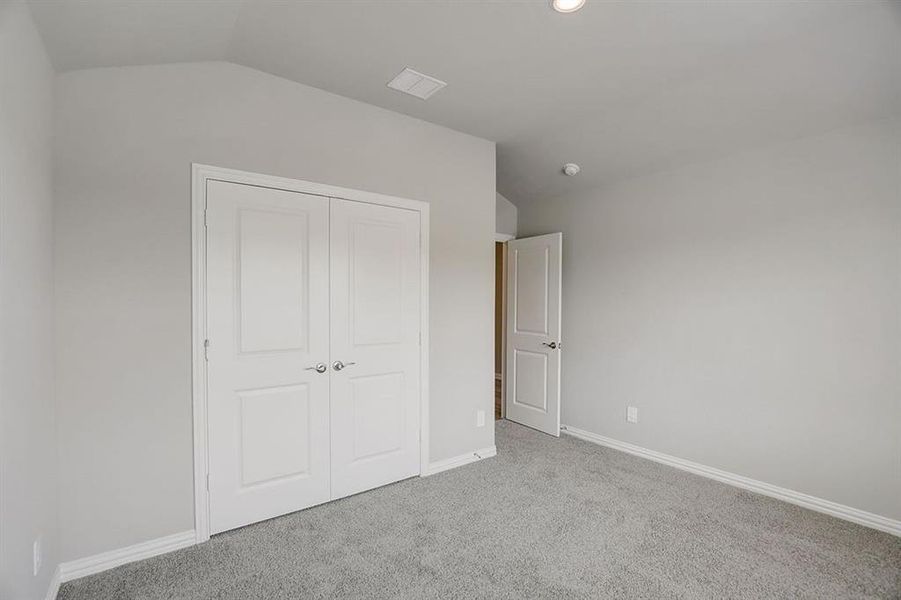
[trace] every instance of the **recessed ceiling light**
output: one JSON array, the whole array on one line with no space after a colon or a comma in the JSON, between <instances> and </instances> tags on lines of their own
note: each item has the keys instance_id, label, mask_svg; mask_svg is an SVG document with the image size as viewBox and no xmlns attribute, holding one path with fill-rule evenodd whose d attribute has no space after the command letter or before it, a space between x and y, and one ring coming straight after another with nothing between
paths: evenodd
<instances>
[{"instance_id":1,"label":"recessed ceiling light","mask_svg":"<svg viewBox=\"0 0 901 600\"><path fill-rule=\"evenodd\" d=\"M583 7L586 0L552 0L552 6L555 11L562 13L571 13L576 11Z\"/></svg>"},{"instance_id":2,"label":"recessed ceiling light","mask_svg":"<svg viewBox=\"0 0 901 600\"><path fill-rule=\"evenodd\" d=\"M581 169L579 165L574 163L566 163L563 167L563 173L568 176L574 176L578 174Z\"/></svg>"}]
</instances>

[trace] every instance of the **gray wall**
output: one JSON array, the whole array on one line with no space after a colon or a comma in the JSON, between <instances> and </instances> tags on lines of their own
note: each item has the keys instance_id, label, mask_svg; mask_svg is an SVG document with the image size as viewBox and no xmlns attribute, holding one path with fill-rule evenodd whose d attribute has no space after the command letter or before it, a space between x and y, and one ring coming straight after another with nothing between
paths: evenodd
<instances>
[{"instance_id":1,"label":"gray wall","mask_svg":"<svg viewBox=\"0 0 901 600\"><path fill-rule=\"evenodd\" d=\"M53 71L27 8L20 1L0 5L0 597L9 600L43 598L56 566L58 553L56 424L53 396L52 301L52 234L51 135ZM32 571L32 544L40 537L43 550L43 565L36 577Z\"/></svg>"},{"instance_id":2,"label":"gray wall","mask_svg":"<svg viewBox=\"0 0 901 600\"><path fill-rule=\"evenodd\" d=\"M476 428L476 409L493 410L492 350L493 244L495 225L495 144L226 62L176 65L101 69L67 73L57 78L56 217L58 380L61 433L62 555L66 561L193 528L190 339L190 165L191 161L332 184L431 202L431 454L434 461L493 445L492 427Z\"/></svg>"},{"instance_id":3,"label":"gray wall","mask_svg":"<svg viewBox=\"0 0 901 600\"><path fill-rule=\"evenodd\" d=\"M734 157L628 181L602 189L520 207L520 236L559 231L564 233L564 343L562 417L565 424L896 519L901 518L901 232L901 122L889 120L794 141ZM626 405L639 407L639 424L626 423Z\"/></svg>"},{"instance_id":4,"label":"gray wall","mask_svg":"<svg viewBox=\"0 0 901 600\"><path fill-rule=\"evenodd\" d=\"M496 232L516 237L518 225L518 210L516 206L499 193L496 193Z\"/></svg>"}]
</instances>

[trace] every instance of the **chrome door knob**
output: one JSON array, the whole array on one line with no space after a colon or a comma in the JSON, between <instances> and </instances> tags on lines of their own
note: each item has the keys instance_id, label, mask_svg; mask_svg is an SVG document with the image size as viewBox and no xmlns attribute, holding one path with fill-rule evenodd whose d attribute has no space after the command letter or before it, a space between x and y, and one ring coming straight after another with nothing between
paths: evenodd
<instances>
[{"instance_id":1,"label":"chrome door knob","mask_svg":"<svg viewBox=\"0 0 901 600\"><path fill-rule=\"evenodd\" d=\"M321 374L326 372L328 366L324 363L319 363L315 365L310 367L305 368L305 370L315 370L316 372Z\"/></svg>"},{"instance_id":2,"label":"chrome door knob","mask_svg":"<svg viewBox=\"0 0 901 600\"><path fill-rule=\"evenodd\" d=\"M351 362L345 363L339 360L340 361L335 361L332 366L335 371L340 371L349 366L357 364L355 362Z\"/></svg>"}]
</instances>

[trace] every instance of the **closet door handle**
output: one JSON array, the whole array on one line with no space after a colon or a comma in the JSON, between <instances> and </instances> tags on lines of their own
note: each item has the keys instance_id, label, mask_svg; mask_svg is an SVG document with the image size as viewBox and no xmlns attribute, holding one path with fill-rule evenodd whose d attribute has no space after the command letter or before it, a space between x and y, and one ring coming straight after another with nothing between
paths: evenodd
<instances>
[{"instance_id":1,"label":"closet door handle","mask_svg":"<svg viewBox=\"0 0 901 600\"><path fill-rule=\"evenodd\" d=\"M340 361L335 361L332 366L335 371L340 371L349 366L357 364L355 362L351 362L343 363L343 362L339 360Z\"/></svg>"},{"instance_id":2,"label":"closet door handle","mask_svg":"<svg viewBox=\"0 0 901 600\"><path fill-rule=\"evenodd\" d=\"M316 372L321 374L326 372L328 366L324 363L319 363L315 365L310 367L305 368L304 370L315 370Z\"/></svg>"}]
</instances>

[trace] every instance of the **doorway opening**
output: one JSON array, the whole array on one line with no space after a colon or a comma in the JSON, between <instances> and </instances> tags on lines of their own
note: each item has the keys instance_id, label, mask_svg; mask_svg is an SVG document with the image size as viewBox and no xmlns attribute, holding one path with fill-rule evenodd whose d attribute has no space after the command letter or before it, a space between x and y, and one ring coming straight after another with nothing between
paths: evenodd
<instances>
[{"instance_id":1,"label":"doorway opening","mask_svg":"<svg viewBox=\"0 0 901 600\"><path fill-rule=\"evenodd\" d=\"M514 237L498 235L495 244L495 277L494 348L494 371L495 375L494 388L494 415L496 421L505 418L505 380L506 358L505 354L506 340L506 266L507 241Z\"/></svg>"}]
</instances>

